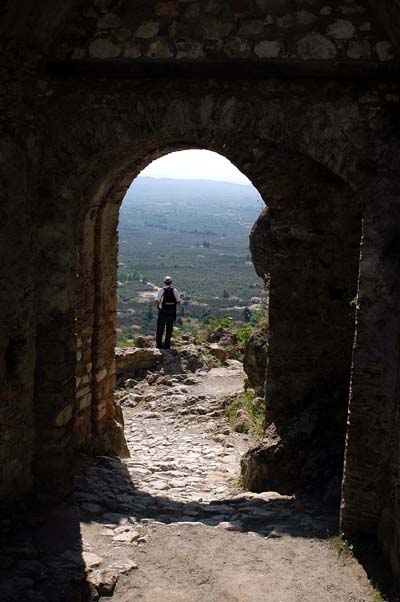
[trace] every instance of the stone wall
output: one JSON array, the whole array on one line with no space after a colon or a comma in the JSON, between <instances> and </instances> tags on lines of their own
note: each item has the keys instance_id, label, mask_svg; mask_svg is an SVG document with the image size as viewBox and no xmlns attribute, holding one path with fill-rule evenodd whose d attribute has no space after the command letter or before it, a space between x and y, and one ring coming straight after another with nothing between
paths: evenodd
<instances>
[{"instance_id":1,"label":"stone wall","mask_svg":"<svg viewBox=\"0 0 400 602\"><path fill-rule=\"evenodd\" d=\"M0 498L7 498L12 501L30 489L33 483L32 468L34 449L34 418L33 398L35 347L34 287L33 280L31 223L28 186L29 181L28 168L24 152L12 136L3 135L0 144L0 244L1 248L0 259L0 420L1 427L0 448Z\"/></svg>"},{"instance_id":2,"label":"stone wall","mask_svg":"<svg viewBox=\"0 0 400 602\"><path fill-rule=\"evenodd\" d=\"M77 295L82 295L80 308L85 321L77 327L87 348L80 384L90 381L86 412L74 403L70 427L79 449L111 449L107 434L115 416L110 392L114 381L113 355L115 316L115 232L118 207L130 182L149 160L171 150L190 147L210 148L227 156L251 179L271 206L274 241L270 272L274 273L271 297L270 407L278 418L280 436L284 450L273 470L285 476L284 488L296 478L296 486L302 486L315 468L322 479L333 477L343 452L345 395L348 386L353 324L351 300L355 297L358 253L360 201L366 202L365 195L351 190L312 163L317 160L348 182L355 191L371 187L371 164L379 171L378 155L385 157L398 143L393 139L387 148L386 131L398 99L397 88L389 84L370 87L332 84L323 89L318 83L288 83L280 81L231 83L211 81L199 96L203 85L193 81L165 83L123 80L110 87L108 81L95 76L88 80L49 80L50 101L46 100L46 113L48 150L43 164L45 173L62 158L53 181L52 197L69 199L74 240L79 250ZM372 498L357 501L350 488L345 496L357 517L356 523L343 524L366 529L364 518L371 512ZM302 423L304 403L313 422L311 431L291 438L291 420ZM390 470L390 459L380 456L380 470ZM301 451L295 463L290 452L294 442ZM369 427L381 417L369 414ZM312 457L307 434L318 433L311 441ZM308 301L300 306L294 293ZM381 196L380 208L386 204L386 195ZM354 452L357 457L360 448L356 442ZM299 155L287 151L298 147ZM72 120L57 117L72 115ZM359 377L361 389L365 378ZM385 141L376 133L382 131Z\"/></svg>"},{"instance_id":3,"label":"stone wall","mask_svg":"<svg viewBox=\"0 0 400 602\"><path fill-rule=\"evenodd\" d=\"M351 393L350 397L342 507L342 523L345 531L350 534L359 530L378 531L382 544L396 573L400 573L400 563L399 502L398 498L399 484L398 462L399 426L399 292L398 273L399 251L398 246L399 226L397 219L399 208L399 184L393 179L382 178L368 190L369 200L365 214L357 308L356 337L353 360ZM394 156L389 159L394 167L399 158ZM385 197L384 209L380 202Z\"/></svg>"},{"instance_id":4,"label":"stone wall","mask_svg":"<svg viewBox=\"0 0 400 602\"><path fill-rule=\"evenodd\" d=\"M75 453L122 451L122 440L111 392L114 384L115 302L118 207L130 182L148 162L169 151L191 147L212 149L228 157L249 177L270 206L269 221L264 222L270 230L271 316L268 401L283 448L289 450L290 418L302 419L302 408L311 409L318 436L311 443L320 459L333 446L341 455L343 416L353 329L351 300L355 287L359 210L363 212L363 228L342 505L343 529L378 531L395 569L399 572L398 427L398 298L399 164L399 85L375 65L399 69L392 28L386 36L373 11L356 2L327 3L278 0L189 2L168 0L132 6L107 0L59 2L23 0L6 4L1 24L2 48L1 72L9 86L0 92L2 140L0 144L1 204L0 392L2 499L17 498L34 486L43 498L62 496L69 488ZM296 464L291 454L279 456L287 484L295 473L305 476L311 442L304 436ZM261 69L247 78L247 65L276 63L274 79ZM320 80L306 79L298 65L317 64ZM225 67L214 72L211 65L198 80L193 65L208 61ZM155 64L161 60L159 71L128 71L126 64ZM186 62L186 72L164 71L166 64ZM334 431L327 424L327 410L338 409ZM353 74L354 81L332 80L332 75ZM386 81L366 81L366 74L385 75ZM296 79L288 79L288 64L296 64ZM83 73L64 67L85 62ZM393 0L378 5L396 9Z\"/></svg>"},{"instance_id":5,"label":"stone wall","mask_svg":"<svg viewBox=\"0 0 400 602\"><path fill-rule=\"evenodd\" d=\"M46 100L47 141L51 141L44 162L44 172L62 158L53 181L52 197L68 199L71 223L79 258L77 267L78 331L77 406L72 408L73 438L79 449L86 449L102 440L113 420L112 388L114 381L116 227L119 204L132 179L149 160L172 149L199 146L222 152L251 178L271 207L275 240L270 260L274 267L273 287L271 291L271 325L270 406L276 414L291 416L293 403L300 413L307 395L319 387L325 390L334 382L335 393L340 390L341 426L337 455L341 456L343 445L343 413L348 385L353 326L351 301L356 293L360 213L359 198L326 171L319 171L312 160L286 150L296 146L340 173L356 187L364 176L359 168L359 141L365 139L378 102L391 106L388 89L374 90L368 98L362 92L359 105L354 99L355 87L337 86L324 89L313 83L297 85L280 82L234 84L227 82L211 82L200 96L198 83L171 81L168 86L145 82L114 81L111 91L107 81L97 77L90 80L49 80L50 101ZM302 474L297 466L288 469L291 476ZM250 86L254 93L250 103L248 96ZM321 447L326 432L321 428ZM316 410L315 424L321 425ZM310 133L310 122L316 130ZM301 114L300 107L309 107Z\"/></svg>"},{"instance_id":6,"label":"stone wall","mask_svg":"<svg viewBox=\"0 0 400 602\"><path fill-rule=\"evenodd\" d=\"M94 0L89 6L85 6L81 12L78 27L76 14L65 30L63 36L54 46L54 57L61 60L114 59L137 60L217 61L242 60L251 61L274 60L307 61L367 61L386 62L394 59L395 50L368 4L354 1L340 2L273 0L212 0L205 2L181 0L154 0L138 7L119 2Z\"/></svg>"},{"instance_id":7,"label":"stone wall","mask_svg":"<svg viewBox=\"0 0 400 602\"><path fill-rule=\"evenodd\" d=\"M264 444L243 463L247 485L259 491L268 485L291 493L296 487L320 488L321 493L330 481L335 480L338 494L341 477L354 329L354 320L361 233L361 198L326 171L292 159L274 192L269 196L268 210L263 212L252 232L251 247L254 262L259 276L269 275L269 338L266 379L267 429ZM268 172L273 173L273 165Z\"/></svg>"}]
</instances>

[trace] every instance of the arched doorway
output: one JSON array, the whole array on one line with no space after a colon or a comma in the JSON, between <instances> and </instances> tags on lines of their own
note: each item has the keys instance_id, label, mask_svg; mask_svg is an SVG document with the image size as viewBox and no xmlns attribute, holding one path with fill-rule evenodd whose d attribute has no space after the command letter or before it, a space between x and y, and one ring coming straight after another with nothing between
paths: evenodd
<instances>
[{"instance_id":1,"label":"arched doorway","mask_svg":"<svg viewBox=\"0 0 400 602\"><path fill-rule=\"evenodd\" d=\"M123 406L126 440L131 454L132 478L137 488L152 492L152 486L169 489L169 494L186 499L192 495L204 500L229 488L235 489L240 468L240 455L249 448L248 439L256 441L261 433L265 414L264 389L265 374L260 373L256 390L244 391L245 373L241 362L244 352L243 337L248 337L257 323L260 335L266 330L265 307L257 295L264 296L264 280L257 277L249 255L249 233L264 204L257 190L228 160L214 152L203 150L188 150L169 154L153 162L133 181L122 203L119 222L118 321L118 347L116 355L117 388L116 399ZM172 349L167 352L157 350L155 293L162 284L165 271L173 276L173 286L179 290L181 299L173 332ZM233 434L237 416L245 420L241 434ZM159 469L160 463L171 468L166 473ZM194 489L189 476L197 482ZM227 414L231 421L231 430L226 419ZM229 407L222 408L229 397ZM265 350L262 364L265 372ZM214 428L215 440L209 433Z\"/></svg>"},{"instance_id":2,"label":"arched doorway","mask_svg":"<svg viewBox=\"0 0 400 602\"><path fill-rule=\"evenodd\" d=\"M280 96L275 88L269 92L262 86L250 100L245 87L223 83L213 92L207 88L202 95L195 81L174 82L161 91L153 82L140 89L140 99L125 79L105 95L104 81L83 83L79 98L68 84L60 88L48 137L50 151L42 173L54 172L53 159L58 156L59 168L48 189L54 211L49 211L36 237L40 254L53 264L53 281L49 283L45 272L37 274L36 293L38 310L35 402L37 415L36 480L41 491L52 495L58 486L46 492L46 483L56 481L61 489L67 485L66 471L60 471L78 450L105 450L113 448L114 405L113 401L115 324L116 229L120 202L133 179L151 161L171 151L190 148L206 148L227 157L248 177L270 205L258 221L255 236L262 240L253 260L260 275L271 274L267 411L276 431L270 433L270 442L251 456L251 487L264 487L265 479L282 487L300 487L310 479L302 471L311 450L328 450L319 457L317 470L311 470L317 481L329 479L324 467L342 462L344 419L332 422L341 428L328 428L328 438L318 408L304 421L308 408L315 407L314 401L330 390L337 401L324 403L325 407L341 406L340 416L345 416L348 401L342 385L348 386L354 331L354 306L348 304L356 296L361 220L361 202L351 163L337 163L337 149L354 144L342 130L309 130L309 110L301 114L296 111L298 96ZM60 145L59 125L56 116L60 110L76 115ZM269 460L271 455L289 469L274 473ZM331 121L339 108L330 102L326 106L327 119ZM54 475L49 479L48 449L54 459ZM325 99L325 92L315 87L315 97ZM53 225L58 239L46 236ZM276 99L281 98L278 116Z\"/></svg>"},{"instance_id":3,"label":"arched doorway","mask_svg":"<svg viewBox=\"0 0 400 602\"><path fill-rule=\"evenodd\" d=\"M352 191L340 180L304 156L260 145L258 157L248 164L248 139L235 140L228 143L206 145L230 157L251 179L263 196L268 199L268 210L263 212L255 226L253 255L259 275L269 274L271 280L270 319L270 335L267 375L267 424L266 443L246 457L243 469L247 486L258 490L267 487L287 492L316 486L334 480L338 492L343 453L351 357L354 334L354 306L351 302L355 299L360 237L360 209ZM189 144L183 141L146 151L142 145L142 158L133 167L127 159L119 166L117 174L110 169L86 208L86 216L80 221L78 242L81 274L79 280L86 284L79 289L78 321L79 342L83 364L77 364L77 375L84 387L78 388L77 398L87 400L75 416L74 438L77 446L93 445L95 449L118 450L115 437L115 406L113 401L116 300L117 228L119 207L125 191L138 171L155 157L177 148L187 148ZM106 188L104 179L111 176L111 185Z\"/></svg>"}]
</instances>

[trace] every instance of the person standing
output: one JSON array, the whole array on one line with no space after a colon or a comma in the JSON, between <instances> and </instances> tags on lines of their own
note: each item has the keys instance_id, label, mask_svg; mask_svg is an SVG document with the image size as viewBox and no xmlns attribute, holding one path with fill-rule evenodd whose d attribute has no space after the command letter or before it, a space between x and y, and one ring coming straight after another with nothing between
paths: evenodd
<instances>
[{"instance_id":1,"label":"person standing","mask_svg":"<svg viewBox=\"0 0 400 602\"><path fill-rule=\"evenodd\" d=\"M172 278L169 276L165 276L164 281L164 287L159 289L158 290L155 301L158 311L156 338L156 346L160 349L170 349L170 345L173 328L174 323L176 319L176 307L181 301L179 291L172 286ZM165 331L165 340L163 345L163 341L164 329Z\"/></svg>"}]
</instances>

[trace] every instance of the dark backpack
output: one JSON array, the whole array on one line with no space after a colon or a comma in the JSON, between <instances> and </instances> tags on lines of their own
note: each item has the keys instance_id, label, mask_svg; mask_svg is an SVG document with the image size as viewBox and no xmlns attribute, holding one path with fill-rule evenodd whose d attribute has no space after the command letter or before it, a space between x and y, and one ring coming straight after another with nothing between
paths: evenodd
<instances>
[{"instance_id":1,"label":"dark backpack","mask_svg":"<svg viewBox=\"0 0 400 602\"><path fill-rule=\"evenodd\" d=\"M176 307L177 303L175 296L173 287L165 287L164 290L162 298L162 309L169 308L171 309Z\"/></svg>"}]
</instances>

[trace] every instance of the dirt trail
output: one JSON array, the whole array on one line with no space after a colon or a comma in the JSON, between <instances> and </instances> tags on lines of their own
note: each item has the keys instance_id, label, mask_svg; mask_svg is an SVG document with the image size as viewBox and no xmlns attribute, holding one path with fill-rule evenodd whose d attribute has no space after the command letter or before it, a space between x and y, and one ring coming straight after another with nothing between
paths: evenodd
<instances>
[{"instance_id":1,"label":"dirt trail","mask_svg":"<svg viewBox=\"0 0 400 602\"><path fill-rule=\"evenodd\" d=\"M335 530L335 519L316 513L314 506L271 492L258 495L238 491L239 457L249 444L248 436L232 433L221 413L220 396L242 390L243 376L240 363L231 361L229 368L220 368L198 375L180 375L154 385L143 383L135 388L134 408L125 408L126 435L132 458L123 462L132 485L119 497L115 509L121 516L102 515L102 526L92 522L83 525L82 534L86 547L100 556L104 567L135 562L138 567L120 575L114 593L115 602L285 602L371 602L373 597L364 572L354 560L339 555L328 535ZM104 482L104 468L100 468L98 478ZM111 482L105 499L114 489Z\"/></svg>"},{"instance_id":2,"label":"dirt trail","mask_svg":"<svg viewBox=\"0 0 400 602\"><path fill-rule=\"evenodd\" d=\"M0 553L0 567L7 563L7 578L0 586L0 601L8 602L68 602L86 600L107 600L112 594L114 602L298 602L372 602L374 598L363 569L352 559L339 555L329 534L335 532L336 519L326 515L312 503L271 492L254 494L238 489L239 458L251 443L248 436L232 432L224 417L219 397L241 391L243 384L243 372L239 362L231 361L227 367L202 372L176 375L153 374L122 392L126 435L131 457L125 460L107 457L88 458L83 461L75 480L74 501L50 512L29 517L29 526L24 518L6 527L13 532L14 543ZM81 596L82 587L88 587L89 598Z\"/></svg>"}]
</instances>

